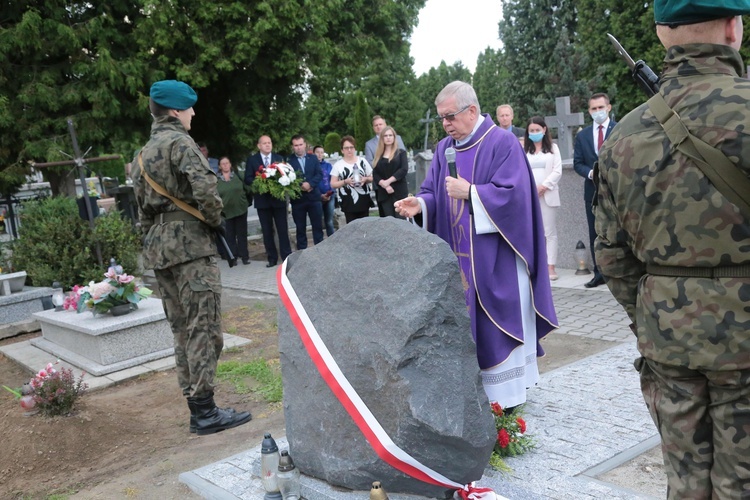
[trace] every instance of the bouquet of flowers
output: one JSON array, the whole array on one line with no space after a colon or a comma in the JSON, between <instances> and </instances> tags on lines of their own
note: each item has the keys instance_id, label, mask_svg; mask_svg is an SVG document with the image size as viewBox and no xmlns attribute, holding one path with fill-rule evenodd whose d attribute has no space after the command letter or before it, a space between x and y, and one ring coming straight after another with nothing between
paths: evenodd
<instances>
[{"instance_id":1,"label":"bouquet of flowers","mask_svg":"<svg viewBox=\"0 0 750 500\"><path fill-rule=\"evenodd\" d=\"M45 416L65 415L70 413L79 397L84 393L88 386L83 380L83 372L77 381L72 370L62 367L59 371L55 369L53 363L48 363L43 369L39 370L22 389L12 389L6 386L2 386L20 399L21 406L26 410L38 409Z\"/></svg>"},{"instance_id":2,"label":"bouquet of flowers","mask_svg":"<svg viewBox=\"0 0 750 500\"><path fill-rule=\"evenodd\" d=\"M285 200L287 196L291 199L298 199L301 195L301 173L298 175L289 164L281 162L271 164L267 167L261 167L256 173L252 188L253 193L260 194L269 194L275 198Z\"/></svg>"},{"instance_id":3,"label":"bouquet of flowers","mask_svg":"<svg viewBox=\"0 0 750 500\"><path fill-rule=\"evenodd\" d=\"M95 314L109 312L112 307L129 304L132 309L137 309L137 305L140 301L148 298L153 293L150 289L136 284L134 276L123 273L118 274L114 268L110 268L104 275L105 279L100 282L91 281L87 286L82 287L77 285L73 287L72 293L65 300L63 306L66 310L75 310L79 313L88 308Z\"/></svg>"},{"instance_id":4,"label":"bouquet of flowers","mask_svg":"<svg viewBox=\"0 0 750 500\"><path fill-rule=\"evenodd\" d=\"M490 462L491 466L498 470L509 471L508 467L503 460L503 457L516 456L520 455L533 448L535 444L532 438L526 432L526 423L522 417L518 408L510 414L505 413L500 404L493 402L491 406L497 432L497 439Z\"/></svg>"}]
</instances>

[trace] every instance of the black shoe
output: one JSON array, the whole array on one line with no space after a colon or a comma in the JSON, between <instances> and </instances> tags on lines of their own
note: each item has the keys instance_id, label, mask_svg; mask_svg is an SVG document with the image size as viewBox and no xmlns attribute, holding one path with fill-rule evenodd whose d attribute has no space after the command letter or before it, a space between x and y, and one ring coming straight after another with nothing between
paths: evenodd
<instances>
[{"instance_id":1,"label":"black shoe","mask_svg":"<svg viewBox=\"0 0 750 500\"><path fill-rule=\"evenodd\" d=\"M193 434L197 433L196 420L196 407L195 403L188 397L188 404L190 411L189 432ZM232 408L226 408L225 410L228 412L234 413L237 411Z\"/></svg>"},{"instance_id":2,"label":"black shoe","mask_svg":"<svg viewBox=\"0 0 750 500\"><path fill-rule=\"evenodd\" d=\"M243 265L249 265L250 263L250 259L248 258L243 258L242 261Z\"/></svg>"},{"instance_id":3,"label":"black shoe","mask_svg":"<svg viewBox=\"0 0 750 500\"><path fill-rule=\"evenodd\" d=\"M195 422L196 434L200 436L216 433L228 429L233 428L248 422L252 418L250 412L236 412L233 410L218 408L214 402L213 395L202 398L188 398L190 404L194 404L195 414Z\"/></svg>"},{"instance_id":4,"label":"black shoe","mask_svg":"<svg viewBox=\"0 0 750 500\"><path fill-rule=\"evenodd\" d=\"M600 275L595 275L593 279L583 285L587 288L592 288L597 287L604 284L605 282L602 276Z\"/></svg>"},{"instance_id":5,"label":"black shoe","mask_svg":"<svg viewBox=\"0 0 750 500\"><path fill-rule=\"evenodd\" d=\"M274 267L278 264L275 262L270 262L266 264L267 269L268 268Z\"/></svg>"}]
</instances>

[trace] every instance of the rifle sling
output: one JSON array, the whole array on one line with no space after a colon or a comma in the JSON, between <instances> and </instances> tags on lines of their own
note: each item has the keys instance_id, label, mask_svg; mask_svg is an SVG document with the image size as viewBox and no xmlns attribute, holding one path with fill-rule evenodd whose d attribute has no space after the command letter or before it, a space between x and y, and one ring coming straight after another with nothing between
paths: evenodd
<instances>
[{"instance_id":1,"label":"rifle sling","mask_svg":"<svg viewBox=\"0 0 750 500\"><path fill-rule=\"evenodd\" d=\"M149 175L144 167L142 159L142 152L140 152L138 156L138 162L144 177L149 184L156 192L172 201L177 207L203 222L207 221L201 212L183 201L172 196L161 186L154 181ZM182 219L174 219L177 220L184 220Z\"/></svg>"},{"instance_id":2,"label":"rifle sling","mask_svg":"<svg viewBox=\"0 0 750 500\"><path fill-rule=\"evenodd\" d=\"M697 166L720 193L738 208L740 212L746 219L750 219L750 179L730 160L720 151L690 133L680 118L668 104L660 93L656 94L648 100L648 105L675 148L693 160Z\"/></svg>"}]
</instances>

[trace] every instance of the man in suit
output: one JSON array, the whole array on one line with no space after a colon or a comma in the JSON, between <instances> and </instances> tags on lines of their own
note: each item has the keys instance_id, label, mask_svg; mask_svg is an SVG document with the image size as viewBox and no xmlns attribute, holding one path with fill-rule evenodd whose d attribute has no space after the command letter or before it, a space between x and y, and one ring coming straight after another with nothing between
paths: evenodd
<instances>
[{"instance_id":1,"label":"man in suit","mask_svg":"<svg viewBox=\"0 0 750 500\"><path fill-rule=\"evenodd\" d=\"M301 186L302 192L300 198L291 201L293 218L296 228L296 242L298 251L307 248L306 228L308 215L311 223L314 244L320 243L323 239L322 214L321 194L319 188L323 173L317 155L307 153L307 145L303 135L299 134L292 137L291 143L294 153L288 157L287 161L298 174L302 172L303 181Z\"/></svg>"},{"instance_id":2,"label":"man in suit","mask_svg":"<svg viewBox=\"0 0 750 500\"><path fill-rule=\"evenodd\" d=\"M609 116L611 109L610 101L608 95L604 93L596 93L589 98L589 113L594 121L593 125L585 128L578 133L575 139L574 152L574 170L585 179L584 190L584 200L589 233L590 249L594 266L594 277L583 286L591 288L604 284L604 279L597 266L594 254L594 243L596 236L592 206L595 193L595 187L593 179L593 171L594 165L598 160L598 153L602 144L616 124L615 120L610 120Z\"/></svg>"},{"instance_id":3,"label":"man in suit","mask_svg":"<svg viewBox=\"0 0 750 500\"><path fill-rule=\"evenodd\" d=\"M496 113L500 127L512 133L522 141L525 135L525 129L514 126L512 122L514 117L513 108L508 104L502 104L497 108Z\"/></svg>"},{"instance_id":4,"label":"man in suit","mask_svg":"<svg viewBox=\"0 0 750 500\"><path fill-rule=\"evenodd\" d=\"M378 143L381 130L387 126L385 121L380 115L375 115L372 120L373 131L376 135L365 143L365 157L368 162L374 168L373 162ZM407 150L400 135L397 135L396 140L399 149Z\"/></svg>"},{"instance_id":5,"label":"man in suit","mask_svg":"<svg viewBox=\"0 0 750 500\"><path fill-rule=\"evenodd\" d=\"M267 267L272 267L278 264L279 251L283 260L292 252L288 232L286 201L277 199L267 194L254 194L254 201L262 231L264 246L266 250L268 262ZM271 137L264 135L259 138L258 145L259 152L246 160L245 183L249 185L253 183L256 174L260 168L278 162L283 162L283 157L272 152L273 147ZM274 238L274 223L278 234L279 246L278 252Z\"/></svg>"}]
</instances>

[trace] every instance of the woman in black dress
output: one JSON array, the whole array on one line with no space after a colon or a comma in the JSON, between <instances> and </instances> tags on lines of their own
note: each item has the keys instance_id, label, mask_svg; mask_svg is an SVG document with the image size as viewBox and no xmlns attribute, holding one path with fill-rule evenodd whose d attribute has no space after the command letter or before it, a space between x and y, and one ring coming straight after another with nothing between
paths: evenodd
<instances>
[{"instance_id":1,"label":"woman in black dress","mask_svg":"<svg viewBox=\"0 0 750 500\"><path fill-rule=\"evenodd\" d=\"M373 185L376 190L376 197L380 217L390 216L404 219L395 211L394 203L408 196L408 188L406 177L408 170L408 161L406 151L398 148L396 140L396 133L394 129L388 126L381 130L377 147L374 158L373 177Z\"/></svg>"}]
</instances>

